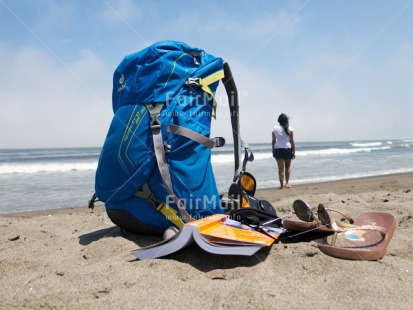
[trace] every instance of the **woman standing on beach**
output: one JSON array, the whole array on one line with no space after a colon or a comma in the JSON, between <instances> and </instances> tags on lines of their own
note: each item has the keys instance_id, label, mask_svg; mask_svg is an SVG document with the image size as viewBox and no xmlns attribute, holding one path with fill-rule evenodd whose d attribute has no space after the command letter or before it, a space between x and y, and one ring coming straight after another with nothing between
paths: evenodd
<instances>
[{"instance_id":1,"label":"woman standing on beach","mask_svg":"<svg viewBox=\"0 0 413 310\"><path fill-rule=\"evenodd\" d=\"M295 158L295 145L294 141L293 128L289 124L289 119L286 114L282 113L278 119L279 125L275 126L272 133L272 143L273 157L276 159L278 167L278 172L280 184L280 189L286 188L290 188L289 182L291 171L291 160ZM285 186L284 183L284 176L285 178Z\"/></svg>"}]
</instances>

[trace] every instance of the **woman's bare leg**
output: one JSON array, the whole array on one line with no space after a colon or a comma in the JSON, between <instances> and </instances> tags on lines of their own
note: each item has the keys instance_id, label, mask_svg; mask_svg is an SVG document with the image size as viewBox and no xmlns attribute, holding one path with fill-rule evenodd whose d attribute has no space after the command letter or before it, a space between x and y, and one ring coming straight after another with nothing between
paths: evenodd
<instances>
[{"instance_id":1,"label":"woman's bare leg","mask_svg":"<svg viewBox=\"0 0 413 310\"><path fill-rule=\"evenodd\" d=\"M285 160L285 174L286 182L285 186L286 188L290 188L291 186L290 187L289 182L291 171L291 160Z\"/></svg>"},{"instance_id":2,"label":"woman's bare leg","mask_svg":"<svg viewBox=\"0 0 413 310\"><path fill-rule=\"evenodd\" d=\"M277 159L278 171L279 178L280 184L280 189L283 189L284 187L284 160L282 159Z\"/></svg>"}]
</instances>

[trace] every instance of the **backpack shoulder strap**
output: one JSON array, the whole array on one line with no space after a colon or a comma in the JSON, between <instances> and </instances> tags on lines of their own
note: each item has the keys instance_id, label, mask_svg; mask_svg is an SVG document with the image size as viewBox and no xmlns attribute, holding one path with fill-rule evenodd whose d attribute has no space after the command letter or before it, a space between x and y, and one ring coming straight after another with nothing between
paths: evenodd
<instances>
[{"instance_id":1,"label":"backpack shoulder strap","mask_svg":"<svg viewBox=\"0 0 413 310\"><path fill-rule=\"evenodd\" d=\"M234 80L232 74L229 64L225 61L223 65L224 75L225 75L222 81L225 87L228 98L229 104L231 123L233 135L234 151L234 173L233 182L230 187L229 194L231 198L237 200L240 207L242 204L242 197L241 182L239 182L241 173L241 169L240 165L241 159L241 140L240 135L239 112L239 104L238 93L236 85Z\"/></svg>"},{"instance_id":2,"label":"backpack shoulder strap","mask_svg":"<svg viewBox=\"0 0 413 310\"><path fill-rule=\"evenodd\" d=\"M225 76L221 79L225 87L228 98L230 111L231 123L233 135L234 147L234 165L235 163L233 182L237 182L239 178L241 170L240 171L241 148L240 128L239 121L239 105L237 88L234 80L232 74L231 70L228 63L224 61L223 68Z\"/></svg>"},{"instance_id":3,"label":"backpack shoulder strap","mask_svg":"<svg viewBox=\"0 0 413 310\"><path fill-rule=\"evenodd\" d=\"M173 191L172 183L168 167L166 162L163 139L162 136L161 128L160 113L165 103L155 103L155 106L151 103L147 103L146 106L149 112L151 119L150 126L152 130L153 141L154 145L154 150L158 166L161 176L163 185L164 185L168 193L171 197L177 206L182 217L187 223L193 220L193 219L185 209L180 200L176 196Z\"/></svg>"}]
</instances>

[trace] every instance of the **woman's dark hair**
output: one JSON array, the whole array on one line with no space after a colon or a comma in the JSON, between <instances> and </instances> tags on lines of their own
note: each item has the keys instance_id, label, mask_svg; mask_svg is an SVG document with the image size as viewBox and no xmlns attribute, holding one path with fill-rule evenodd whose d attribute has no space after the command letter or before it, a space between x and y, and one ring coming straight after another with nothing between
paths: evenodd
<instances>
[{"instance_id":1,"label":"woman's dark hair","mask_svg":"<svg viewBox=\"0 0 413 310\"><path fill-rule=\"evenodd\" d=\"M279 123L284 129L288 136L289 134L289 117L285 114L283 113L279 115L278 120Z\"/></svg>"}]
</instances>

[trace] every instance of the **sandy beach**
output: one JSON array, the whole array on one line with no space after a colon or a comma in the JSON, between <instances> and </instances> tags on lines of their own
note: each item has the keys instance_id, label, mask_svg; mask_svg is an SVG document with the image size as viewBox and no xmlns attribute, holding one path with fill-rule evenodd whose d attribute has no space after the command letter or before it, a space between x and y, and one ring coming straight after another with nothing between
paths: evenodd
<instances>
[{"instance_id":1,"label":"sandy beach","mask_svg":"<svg viewBox=\"0 0 413 310\"><path fill-rule=\"evenodd\" d=\"M390 212L395 216L398 227L383 259L371 262L341 260L325 255L309 243L309 238L296 239L280 242L252 257L218 256L204 252L195 245L162 259L136 261L130 251L160 241L159 238L133 235L126 237L109 220L102 206L97 206L93 212L85 207L4 215L0 215L0 309L30 308L79 309L116 309L173 308L184 309L248 308L269 309L273 308L308 309L323 308L392 309L411 308L413 304L413 173L369 178L303 185L283 190L273 189L259 190L255 196L269 201L275 206L279 215L290 213L294 199L302 199L312 205L323 203L328 207L343 211L354 217L366 211Z\"/></svg>"}]
</instances>

